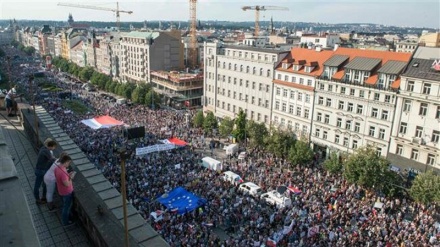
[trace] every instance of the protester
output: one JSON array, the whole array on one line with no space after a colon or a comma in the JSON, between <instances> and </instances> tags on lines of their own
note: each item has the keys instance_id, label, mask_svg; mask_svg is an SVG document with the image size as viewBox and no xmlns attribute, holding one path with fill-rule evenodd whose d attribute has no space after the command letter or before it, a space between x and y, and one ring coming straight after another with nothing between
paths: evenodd
<instances>
[{"instance_id":1,"label":"protester","mask_svg":"<svg viewBox=\"0 0 440 247\"><path fill-rule=\"evenodd\" d=\"M70 165L72 160L69 155L63 155L59 160L59 165L57 164L54 170L54 173L56 180L57 189L59 194L62 198L63 202L62 213L62 224L66 227L74 224L74 222L70 220L71 208L73 200L73 195L74 189L72 180L73 172L68 173L67 169Z\"/></svg>"},{"instance_id":2,"label":"protester","mask_svg":"<svg viewBox=\"0 0 440 247\"><path fill-rule=\"evenodd\" d=\"M60 158L55 161L49 169L44 176L44 182L46 186L47 190L46 197L47 201L47 205L50 212L52 212L56 211L56 208L53 202L53 196L55 191L56 185L56 180L54 172L55 168L60 165L60 159L64 156L68 154L64 152L60 153Z\"/></svg>"},{"instance_id":3,"label":"protester","mask_svg":"<svg viewBox=\"0 0 440 247\"><path fill-rule=\"evenodd\" d=\"M38 155L37 160L35 171L35 176L34 195L37 204L43 204L47 201L46 197L47 191L45 183L43 183L44 179L44 176L48 170L55 160L55 158L52 151L56 148L57 144L55 141L50 138L45 140L44 145L40 150ZM40 188L42 184L43 190L43 195L40 200Z\"/></svg>"}]
</instances>

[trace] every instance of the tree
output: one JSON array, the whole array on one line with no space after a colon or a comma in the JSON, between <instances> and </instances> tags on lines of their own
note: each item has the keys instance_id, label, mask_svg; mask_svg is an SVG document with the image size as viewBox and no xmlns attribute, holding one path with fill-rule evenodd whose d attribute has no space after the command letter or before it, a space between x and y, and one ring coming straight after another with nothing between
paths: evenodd
<instances>
[{"instance_id":1,"label":"tree","mask_svg":"<svg viewBox=\"0 0 440 247\"><path fill-rule=\"evenodd\" d=\"M265 141L269 133L267 128L264 123L256 123L255 121L251 120L250 120L247 125L247 132L250 140L249 144L251 148L263 148L265 144Z\"/></svg>"},{"instance_id":2,"label":"tree","mask_svg":"<svg viewBox=\"0 0 440 247\"><path fill-rule=\"evenodd\" d=\"M94 73L94 69L91 67L85 67L81 69L80 68L79 76L80 80L85 81L89 81L93 75Z\"/></svg>"},{"instance_id":3,"label":"tree","mask_svg":"<svg viewBox=\"0 0 440 247\"><path fill-rule=\"evenodd\" d=\"M202 127L204 122L204 118L203 111L198 111L194 117L193 119L193 123L196 128L200 128Z\"/></svg>"},{"instance_id":4,"label":"tree","mask_svg":"<svg viewBox=\"0 0 440 247\"><path fill-rule=\"evenodd\" d=\"M330 155L330 157L324 161L324 168L328 171L333 174L337 174L341 172L343 167L343 165L340 160L336 152L331 152Z\"/></svg>"},{"instance_id":5,"label":"tree","mask_svg":"<svg viewBox=\"0 0 440 247\"><path fill-rule=\"evenodd\" d=\"M305 164L313 160L313 152L310 147L306 142L300 140L296 140L294 145L291 146L289 150L289 154L288 158L292 165L300 165Z\"/></svg>"},{"instance_id":6,"label":"tree","mask_svg":"<svg viewBox=\"0 0 440 247\"><path fill-rule=\"evenodd\" d=\"M131 99L133 103L143 103L144 99L141 97L140 92L141 94L140 90L141 91L140 87L136 87L133 91L131 95Z\"/></svg>"},{"instance_id":7,"label":"tree","mask_svg":"<svg viewBox=\"0 0 440 247\"><path fill-rule=\"evenodd\" d=\"M206 132L212 133L212 130L217 128L217 121L215 117L213 112L208 112L205 118L204 117L203 127Z\"/></svg>"},{"instance_id":8,"label":"tree","mask_svg":"<svg viewBox=\"0 0 440 247\"><path fill-rule=\"evenodd\" d=\"M295 143L295 141L293 137L293 133L289 131L284 131L273 128L272 128L266 140L266 146L269 152L273 153L276 157L284 158L287 156L290 149Z\"/></svg>"},{"instance_id":9,"label":"tree","mask_svg":"<svg viewBox=\"0 0 440 247\"><path fill-rule=\"evenodd\" d=\"M389 163L386 159L382 157L377 155L375 147L370 146L355 149L355 153L349 155L347 159L344 163L344 176L349 182L354 183L369 189L375 189L381 192L384 187L384 183L387 182L386 178L389 177L387 173L391 172L389 169Z\"/></svg>"},{"instance_id":10,"label":"tree","mask_svg":"<svg viewBox=\"0 0 440 247\"><path fill-rule=\"evenodd\" d=\"M158 107L160 104L161 100L159 95L152 89L151 89L145 94L144 103L145 105L153 109L158 108Z\"/></svg>"},{"instance_id":11,"label":"tree","mask_svg":"<svg viewBox=\"0 0 440 247\"><path fill-rule=\"evenodd\" d=\"M219 133L221 137L225 138L227 137L232 133L234 125L234 121L229 117L226 117L222 119L219 126Z\"/></svg>"},{"instance_id":12,"label":"tree","mask_svg":"<svg viewBox=\"0 0 440 247\"><path fill-rule=\"evenodd\" d=\"M242 142L243 141L247 138L246 135L246 114L241 108L234 122L235 122L235 127L232 133L238 142Z\"/></svg>"},{"instance_id":13,"label":"tree","mask_svg":"<svg viewBox=\"0 0 440 247\"><path fill-rule=\"evenodd\" d=\"M434 203L440 203L440 177L436 175L431 171L427 171L426 173L419 174L415 179L410 189L410 194L413 199L417 202L427 205Z\"/></svg>"}]
</instances>

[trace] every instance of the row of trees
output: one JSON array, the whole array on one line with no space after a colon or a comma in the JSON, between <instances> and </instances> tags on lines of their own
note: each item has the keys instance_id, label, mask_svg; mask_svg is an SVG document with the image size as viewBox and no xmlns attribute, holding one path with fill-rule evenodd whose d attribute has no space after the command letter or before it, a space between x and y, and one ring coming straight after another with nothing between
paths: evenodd
<instances>
[{"instance_id":1,"label":"row of trees","mask_svg":"<svg viewBox=\"0 0 440 247\"><path fill-rule=\"evenodd\" d=\"M144 83L137 84L133 83L120 83L114 80L109 76L99 72L90 66L82 67L61 57L56 57L51 60L53 65L63 71L77 78L83 82L89 82L101 90L102 90L116 94L131 100L133 103L144 104L152 108L157 108L161 101L160 97L152 88L150 84Z\"/></svg>"},{"instance_id":2,"label":"row of trees","mask_svg":"<svg viewBox=\"0 0 440 247\"><path fill-rule=\"evenodd\" d=\"M14 40L14 41L11 42L11 45L20 50L24 52L28 55L34 55L36 50L35 49L33 46L25 46L22 44Z\"/></svg>"},{"instance_id":3,"label":"row of trees","mask_svg":"<svg viewBox=\"0 0 440 247\"><path fill-rule=\"evenodd\" d=\"M348 182L357 184L368 189L381 192L388 196L395 196L400 195L406 192L416 201L427 205L431 203L440 203L440 177L434 174L430 171L418 175L412 183L408 192L403 184L405 179L395 172L390 170L390 162L382 156L377 155L374 147L368 146L356 149L354 153L344 158L335 153L331 153L329 158L324 163L324 168L331 173L336 174L342 174Z\"/></svg>"},{"instance_id":4,"label":"row of trees","mask_svg":"<svg viewBox=\"0 0 440 247\"><path fill-rule=\"evenodd\" d=\"M274 128L268 129L264 123L258 123L252 120L247 120L246 115L241 109L234 120L228 117L224 118L218 123L213 113L209 112L204 116L203 112L199 111L195 116L193 120L193 125L204 129L208 133L212 133L212 130L218 128L219 136L225 138L232 135L237 141L243 143L252 149L259 150L265 150L271 153L276 157L281 158L286 158L291 164L291 166L299 165L307 163L313 160L313 152L306 142L296 139L294 134L290 131L279 130Z\"/></svg>"}]
</instances>

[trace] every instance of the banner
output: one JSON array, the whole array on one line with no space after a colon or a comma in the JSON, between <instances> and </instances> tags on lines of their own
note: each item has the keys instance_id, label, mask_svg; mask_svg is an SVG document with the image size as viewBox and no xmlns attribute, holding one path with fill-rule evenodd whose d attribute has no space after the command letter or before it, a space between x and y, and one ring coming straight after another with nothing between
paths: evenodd
<instances>
[{"instance_id":1,"label":"banner","mask_svg":"<svg viewBox=\"0 0 440 247\"><path fill-rule=\"evenodd\" d=\"M158 144L154 145L140 148L136 148L136 155L139 156L148 154L154 152L158 152L170 150L175 148L175 145L173 144Z\"/></svg>"}]
</instances>

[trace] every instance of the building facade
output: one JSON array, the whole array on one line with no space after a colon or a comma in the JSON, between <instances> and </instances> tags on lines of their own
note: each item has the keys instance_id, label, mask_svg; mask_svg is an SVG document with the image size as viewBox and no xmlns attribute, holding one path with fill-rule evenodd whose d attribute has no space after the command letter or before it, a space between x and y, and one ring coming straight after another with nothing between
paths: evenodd
<instances>
[{"instance_id":1,"label":"building facade","mask_svg":"<svg viewBox=\"0 0 440 247\"><path fill-rule=\"evenodd\" d=\"M315 78L323 72L323 63L332 55L332 51L313 50L298 48L294 48L282 62L275 71L274 88L272 116L272 125L276 127L293 131L296 137L306 141L310 140L314 102L314 98Z\"/></svg>"},{"instance_id":2,"label":"building facade","mask_svg":"<svg viewBox=\"0 0 440 247\"><path fill-rule=\"evenodd\" d=\"M272 110L272 101L274 69L278 64L289 52L285 51L244 46L221 46L217 43L205 43L204 82L204 96L202 104L205 111L211 111L219 118L229 117L233 119L241 108L246 114L248 119L251 119L257 122L263 122L269 126Z\"/></svg>"},{"instance_id":3,"label":"building facade","mask_svg":"<svg viewBox=\"0 0 440 247\"><path fill-rule=\"evenodd\" d=\"M440 148L439 144L440 138L440 48L419 46L414 53L414 55L402 76L400 92L397 96L396 112L390 146L389 158L393 163L409 167L415 168L420 171L425 171L432 168L440 169Z\"/></svg>"},{"instance_id":4,"label":"building facade","mask_svg":"<svg viewBox=\"0 0 440 247\"><path fill-rule=\"evenodd\" d=\"M308 34L303 34L300 39L300 42L305 44L308 46L320 46L323 48L333 48L336 44L340 43L340 41L339 34L332 34L327 33L320 35L312 34L314 35Z\"/></svg>"},{"instance_id":5,"label":"building facade","mask_svg":"<svg viewBox=\"0 0 440 247\"><path fill-rule=\"evenodd\" d=\"M411 54L380 51L363 50L344 48L338 48L329 59L323 63L323 72L316 81L312 136L311 140L315 150L326 156L332 151L339 152L351 152L361 146L371 145L375 147L379 155L386 156L388 151L397 98L397 92L400 82L400 75L410 59Z\"/></svg>"}]
</instances>

